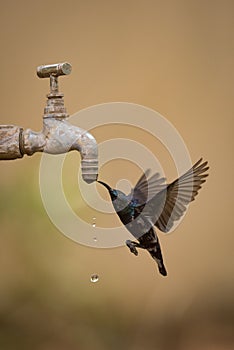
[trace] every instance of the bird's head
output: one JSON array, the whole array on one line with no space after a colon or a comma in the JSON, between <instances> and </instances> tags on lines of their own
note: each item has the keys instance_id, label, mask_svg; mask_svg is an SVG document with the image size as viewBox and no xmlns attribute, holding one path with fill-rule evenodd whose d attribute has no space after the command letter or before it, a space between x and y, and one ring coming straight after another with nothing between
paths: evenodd
<instances>
[{"instance_id":1,"label":"bird's head","mask_svg":"<svg viewBox=\"0 0 234 350\"><path fill-rule=\"evenodd\" d=\"M108 191L110 195L112 202L113 206L117 213L124 210L128 207L130 201L128 197L122 191L115 189L111 188L109 185L104 182L100 181L96 181L98 182L104 186Z\"/></svg>"},{"instance_id":2,"label":"bird's head","mask_svg":"<svg viewBox=\"0 0 234 350\"><path fill-rule=\"evenodd\" d=\"M109 185L104 182L100 181L96 181L101 184L105 187L106 187L109 192L110 195L113 202L115 199L117 199L118 195L118 193L119 191L110 187Z\"/></svg>"}]
</instances>

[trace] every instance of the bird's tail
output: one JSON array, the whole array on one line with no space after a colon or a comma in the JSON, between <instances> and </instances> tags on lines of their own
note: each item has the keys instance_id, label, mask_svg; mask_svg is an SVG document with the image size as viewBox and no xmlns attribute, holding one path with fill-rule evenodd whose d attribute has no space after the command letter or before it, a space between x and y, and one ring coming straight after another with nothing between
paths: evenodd
<instances>
[{"instance_id":1,"label":"bird's tail","mask_svg":"<svg viewBox=\"0 0 234 350\"><path fill-rule=\"evenodd\" d=\"M159 242L159 240L157 239L153 247L149 249L148 250L153 259L155 260L158 266L159 271L163 276L167 276L167 272L165 267L164 264L161 249Z\"/></svg>"}]
</instances>

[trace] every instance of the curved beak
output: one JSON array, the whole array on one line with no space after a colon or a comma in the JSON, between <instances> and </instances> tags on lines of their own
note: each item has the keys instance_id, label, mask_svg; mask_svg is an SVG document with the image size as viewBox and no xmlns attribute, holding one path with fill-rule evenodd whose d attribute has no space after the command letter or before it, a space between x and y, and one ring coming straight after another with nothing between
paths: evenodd
<instances>
[{"instance_id":1,"label":"curved beak","mask_svg":"<svg viewBox=\"0 0 234 350\"><path fill-rule=\"evenodd\" d=\"M97 182L101 184L108 189L109 193L110 191L111 193L112 189L109 185L104 182L97 180Z\"/></svg>"}]
</instances>

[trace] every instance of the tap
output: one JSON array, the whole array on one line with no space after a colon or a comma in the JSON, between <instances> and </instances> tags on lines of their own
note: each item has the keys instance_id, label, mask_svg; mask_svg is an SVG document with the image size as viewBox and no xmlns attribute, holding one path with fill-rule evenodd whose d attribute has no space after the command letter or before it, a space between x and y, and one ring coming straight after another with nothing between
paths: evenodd
<instances>
[{"instance_id":1,"label":"tap","mask_svg":"<svg viewBox=\"0 0 234 350\"><path fill-rule=\"evenodd\" d=\"M30 129L25 130L21 127L12 125L0 125L0 160L7 160L21 158L25 155L31 156L36 152L43 152L51 154L59 154L66 153L73 150L80 152L81 158L82 179L88 183L92 183L97 179L98 171L98 149L96 140L89 132L71 124L67 121L68 117L64 104L63 94L59 92L58 81L59 76L71 74L71 65L68 63L60 63L58 64L45 65L37 67L37 74L39 78L50 78L50 92L47 96L47 102L44 109L43 124L43 128L41 132L36 132Z\"/></svg>"}]
</instances>

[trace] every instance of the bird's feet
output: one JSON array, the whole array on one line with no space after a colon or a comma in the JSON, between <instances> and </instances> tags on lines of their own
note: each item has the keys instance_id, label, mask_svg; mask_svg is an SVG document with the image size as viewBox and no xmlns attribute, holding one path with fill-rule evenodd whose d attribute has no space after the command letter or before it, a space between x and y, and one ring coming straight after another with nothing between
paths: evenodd
<instances>
[{"instance_id":1,"label":"bird's feet","mask_svg":"<svg viewBox=\"0 0 234 350\"><path fill-rule=\"evenodd\" d=\"M129 249L130 249L131 253L132 253L137 256L138 254L138 252L136 248L137 244L136 242L128 240L126 240L126 244Z\"/></svg>"}]
</instances>

